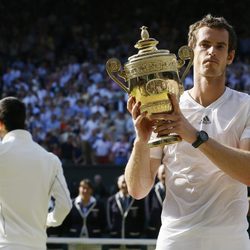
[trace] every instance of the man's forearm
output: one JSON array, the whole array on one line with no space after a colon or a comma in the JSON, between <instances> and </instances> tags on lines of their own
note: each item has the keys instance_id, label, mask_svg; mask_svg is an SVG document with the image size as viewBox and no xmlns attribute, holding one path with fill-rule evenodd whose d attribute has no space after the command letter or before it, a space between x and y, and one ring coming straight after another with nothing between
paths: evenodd
<instances>
[{"instance_id":1,"label":"man's forearm","mask_svg":"<svg viewBox=\"0 0 250 250\"><path fill-rule=\"evenodd\" d=\"M125 169L125 177L128 188L128 190L131 196L132 196L136 199L140 199L146 196L152 187L154 180L155 176L154 171L151 170L150 163L150 150L147 144L142 142L136 141L135 140L133 149L129 160Z\"/></svg>"},{"instance_id":2,"label":"man's forearm","mask_svg":"<svg viewBox=\"0 0 250 250\"><path fill-rule=\"evenodd\" d=\"M235 179L249 186L250 186L250 153L249 151L245 151L238 149L229 147L221 144L210 138L206 143L202 144L199 148L211 161L223 171L230 176Z\"/></svg>"}]
</instances>

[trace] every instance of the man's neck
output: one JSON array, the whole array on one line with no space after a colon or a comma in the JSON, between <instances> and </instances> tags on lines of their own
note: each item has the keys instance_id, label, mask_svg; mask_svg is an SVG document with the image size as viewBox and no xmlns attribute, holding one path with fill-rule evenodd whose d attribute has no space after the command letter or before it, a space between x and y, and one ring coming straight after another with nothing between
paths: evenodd
<instances>
[{"instance_id":1,"label":"man's neck","mask_svg":"<svg viewBox=\"0 0 250 250\"><path fill-rule=\"evenodd\" d=\"M128 196L128 191L122 190L119 191L122 196Z\"/></svg>"},{"instance_id":2,"label":"man's neck","mask_svg":"<svg viewBox=\"0 0 250 250\"><path fill-rule=\"evenodd\" d=\"M189 90L189 93L194 100L198 103L205 107L209 106L209 105L215 101L221 96L222 96L225 90L225 79L224 77L220 78L204 78L194 79L194 86L193 88Z\"/></svg>"},{"instance_id":3,"label":"man's neck","mask_svg":"<svg viewBox=\"0 0 250 250\"><path fill-rule=\"evenodd\" d=\"M87 196L89 197L83 197L85 196L81 197L82 204L85 206L89 204L90 200L91 197Z\"/></svg>"},{"instance_id":4,"label":"man's neck","mask_svg":"<svg viewBox=\"0 0 250 250\"><path fill-rule=\"evenodd\" d=\"M0 123L0 138L3 139L3 138L8 132L5 127L5 126L1 121Z\"/></svg>"}]
</instances>

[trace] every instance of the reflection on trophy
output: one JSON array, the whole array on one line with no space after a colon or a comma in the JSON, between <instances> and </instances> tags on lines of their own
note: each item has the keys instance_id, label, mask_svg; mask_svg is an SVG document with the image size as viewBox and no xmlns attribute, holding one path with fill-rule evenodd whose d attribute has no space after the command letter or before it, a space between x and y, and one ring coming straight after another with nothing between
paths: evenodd
<instances>
[{"instance_id":1,"label":"reflection on trophy","mask_svg":"<svg viewBox=\"0 0 250 250\"><path fill-rule=\"evenodd\" d=\"M172 105L169 99L169 93L172 93L176 95L178 100L184 89L183 82L193 62L193 50L187 46L183 46L179 49L178 54L179 58L177 59L175 54L170 53L168 50L158 50L156 47L158 41L150 37L146 27L144 25L141 29L141 39L136 43L135 48L139 49L138 53L128 58L128 62L125 65L123 70L119 60L115 58L109 59L106 64L106 70L112 80L113 80L125 91L136 98L136 101L141 101L141 113L147 110L147 115L154 113L172 113ZM181 137L176 134L168 134L151 140L147 143L150 147L161 146L168 144L172 144L181 141ZM179 71L185 64L185 60L189 60L185 70L180 79L179 75Z\"/></svg>"}]
</instances>

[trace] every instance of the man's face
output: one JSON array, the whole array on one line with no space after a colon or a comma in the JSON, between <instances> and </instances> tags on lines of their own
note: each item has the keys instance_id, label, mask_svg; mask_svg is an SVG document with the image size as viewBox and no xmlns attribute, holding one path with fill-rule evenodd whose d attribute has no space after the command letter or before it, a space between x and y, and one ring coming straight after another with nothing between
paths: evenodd
<instances>
[{"instance_id":1,"label":"man's face","mask_svg":"<svg viewBox=\"0 0 250 250\"><path fill-rule=\"evenodd\" d=\"M194 73L204 77L210 77L214 78L220 77L225 75L226 66L232 63L234 57L235 51L228 52L229 35L227 30L223 29L215 29L207 27L201 27L197 32L196 36L197 40L196 44L194 48Z\"/></svg>"},{"instance_id":2,"label":"man's face","mask_svg":"<svg viewBox=\"0 0 250 250\"><path fill-rule=\"evenodd\" d=\"M119 190L125 193L127 193L127 186L124 175L123 175L118 178L118 182L117 182Z\"/></svg>"},{"instance_id":3,"label":"man's face","mask_svg":"<svg viewBox=\"0 0 250 250\"><path fill-rule=\"evenodd\" d=\"M79 194L81 197L88 198L92 195L92 190L89 186L88 184L84 183L81 182L79 186Z\"/></svg>"},{"instance_id":4,"label":"man's face","mask_svg":"<svg viewBox=\"0 0 250 250\"><path fill-rule=\"evenodd\" d=\"M163 183L165 183L165 166L163 165L161 165L158 170L158 172L157 176L160 182L161 181Z\"/></svg>"}]
</instances>

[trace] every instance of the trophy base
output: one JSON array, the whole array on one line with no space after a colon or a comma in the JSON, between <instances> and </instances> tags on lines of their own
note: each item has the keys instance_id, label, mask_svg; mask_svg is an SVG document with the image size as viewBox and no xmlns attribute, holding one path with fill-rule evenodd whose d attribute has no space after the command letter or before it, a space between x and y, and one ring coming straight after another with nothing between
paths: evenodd
<instances>
[{"instance_id":1,"label":"trophy base","mask_svg":"<svg viewBox=\"0 0 250 250\"><path fill-rule=\"evenodd\" d=\"M155 139L149 140L148 145L150 148L155 147L167 145L176 143L182 141L181 137L179 135L173 134L174 135L163 136L165 137L160 137Z\"/></svg>"}]
</instances>

